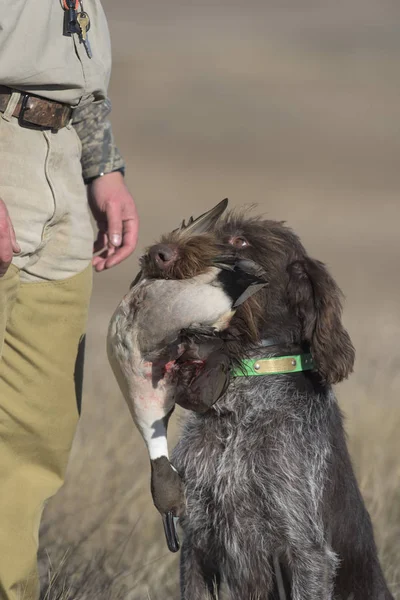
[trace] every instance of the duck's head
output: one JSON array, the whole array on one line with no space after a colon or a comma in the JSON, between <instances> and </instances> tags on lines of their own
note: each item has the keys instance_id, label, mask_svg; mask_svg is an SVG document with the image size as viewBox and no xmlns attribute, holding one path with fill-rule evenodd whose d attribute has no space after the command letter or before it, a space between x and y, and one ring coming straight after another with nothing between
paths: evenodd
<instances>
[{"instance_id":1,"label":"duck's head","mask_svg":"<svg viewBox=\"0 0 400 600\"><path fill-rule=\"evenodd\" d=\"M168 547L171 552L177 552L180 546L176 528L177 520L184 514L185 508L184 486L181 478L166 456L162 456L151 461L151 490L153 501L155 506L162 516L165 534Z\"/></svg>"}]
</instances>

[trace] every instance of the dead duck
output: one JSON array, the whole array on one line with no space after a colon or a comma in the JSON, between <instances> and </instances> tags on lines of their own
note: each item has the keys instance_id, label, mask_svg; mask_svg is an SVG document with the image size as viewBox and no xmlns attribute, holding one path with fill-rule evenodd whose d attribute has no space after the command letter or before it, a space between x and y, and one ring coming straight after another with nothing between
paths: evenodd
<instances>
[{"instance_id":1,"label":"dead duck","mask_svg":"<svg viewBox=\"0 0 400 600\"><path fill-rule=\"evenodd\" d=\"M151 247L141 260L142 270L117 308L110 322L107 343L109 361L136 425L146 443L151 463L151 490L154 504L162 516L168 547L174 553L180 548L174 521L185 511L183 483L169 460L167 437L168 422L177 401L186 408L203 412L221 396L229 379L229 362L223 351L221 341L216 334L228 326L237 306L266 284L264 275L254 263L248 260L225 262L212 235L212 228L228 204L225 200L195 220L191 219L169 235L168 240L174 239L173 249L162 240L160 244Z\"/></svg>"}]
</instances>

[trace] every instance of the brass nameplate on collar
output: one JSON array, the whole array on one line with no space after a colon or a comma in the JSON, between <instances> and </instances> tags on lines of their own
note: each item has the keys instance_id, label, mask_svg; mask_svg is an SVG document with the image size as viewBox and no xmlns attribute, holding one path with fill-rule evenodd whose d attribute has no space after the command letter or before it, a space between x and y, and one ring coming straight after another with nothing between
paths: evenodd
<instances>
[{"instance_id":1,"label":"brass nameplate on collar","mask_svg":"<svg viewBox=\"0 0 400 600\"><path fill-rule=\"evenodd\" d=\"M264 374L280 372L290 372L298 370L300 365L298 360L289 357L277 357L279 358L261 359L254 362L253 367L257 374Z\"/></svg>"}]
</instances>

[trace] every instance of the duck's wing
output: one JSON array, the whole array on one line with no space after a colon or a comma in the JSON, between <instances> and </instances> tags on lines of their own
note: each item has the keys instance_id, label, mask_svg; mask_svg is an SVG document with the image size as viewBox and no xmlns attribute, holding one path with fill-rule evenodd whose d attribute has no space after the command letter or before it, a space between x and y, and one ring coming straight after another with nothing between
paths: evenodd
<instances>
[{"instance_id":1,"label":"duck's wing","mask_svg":"<svg viewBox=\"0 0 400 600\"><path fill-rule=\"evenodd\" d=\"M179 371L180 375L176 390L176 403L185 409L200 413L205 413L214 405L225 392L229 384L230 362L229 356L220 349L210 354L205 362L197 364L188 362L181 365Z\"/></svg>"},{"instance_id":2,"label":"duck's wing","mask_svg":"<svg viewBox=\"0 0 400 600\"><path fill-rule=\"evenodd\" d=\"M228 204L228 199L226 198L210 210L204 213L195 219L191 216L187 224L186 224L184 219L179 229L175 230L185 234L200 234L208 231L215 225L219 218L225 210Z\"/></svg>"},{"instance_id":3,"label":"duck's wing","mask_svg":"<svg viewBox=\"0 0 400 600\"><path fill-rule=\"evenodd\" d=\"M238 259L230 257L219 257L214 264L221 269L218 277L218 281L227 295L231 298L232 304L232 308L236 308L253 295L268 285L267 275L262 267L250 259Z\"/></svg>"}]
</instances>

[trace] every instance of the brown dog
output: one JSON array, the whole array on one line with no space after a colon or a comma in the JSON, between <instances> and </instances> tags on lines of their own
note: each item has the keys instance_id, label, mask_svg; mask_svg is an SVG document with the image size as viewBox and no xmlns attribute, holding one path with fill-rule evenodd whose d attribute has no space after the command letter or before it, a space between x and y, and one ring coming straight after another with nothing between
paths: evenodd
<instances>
[{"instance_id":1,"label":"brown dog","mask_svg":"<svg viewBox=\"0 0 400 600\"><path fill-rule=\"evenodd\" d=\"M205 413L190 413L172 460L184 482L186 499L186 512L182 521L185 537L182 552L182 600L204 600L217 597L219 585L223 581L232 600L263 600L270 598L301 600L393 600L385 582L377 556L371 523L355 479L347 448L340 410L331 386L347 377L353 368L354 349L341 321L341 292L322 263L309 257L296 235L281 223L232 214L210 226L207 232L183 238L176 232L164 237L161 243L151 248L143 261L144 271L153 277L183 280L207 271L216 246L227 262L250 260L260 268L268 283L239 307L224 330L213 334L223 343L219 350L232 364L231 380L225 392ZM200 346L207 338L197 332L194 344ZM191 405L189 380L186 386L187 406Z\"/></svg>"}]
</instances>

